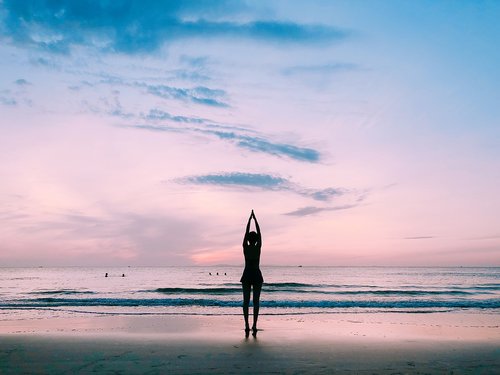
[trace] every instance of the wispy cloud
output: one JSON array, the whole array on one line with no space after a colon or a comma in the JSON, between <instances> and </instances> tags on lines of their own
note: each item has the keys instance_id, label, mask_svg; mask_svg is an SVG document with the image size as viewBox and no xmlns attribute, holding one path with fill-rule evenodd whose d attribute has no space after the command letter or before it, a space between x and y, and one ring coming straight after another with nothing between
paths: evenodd
<instances>
[{"instance_id":1,"label":"wispy cloud","mask_svg":"<svg viewBox=\"0 0 500 375\"><path fill-rule=\"evenodd\" d=\"M22 104L31 105L31 101L27 98L22 97L20 92L18 91L13 91L9 89L4 89L6 90L0 90L0 105L12 107Z\"/></svg>"},{"instance_id":2,"label":"wispy cloud","mask_svg":"<svg viewBox=\"0 0 500 375\"><path fill-rule=\"evenodd\" d=\"M11 82L12 89L8 88L4 89L0 89L0 105L10 107L16 107L20 105L24 105L30 107L33 105L32 100L26 94L26 86L31 85L31 83L24 79L18 79Z\"/></svg>"},{"instance_id":3,"label":"wispy cloud","mask_svg":"<svg viewBox=\"0 0 500 375\"><path fill-rule=\"evenodd\" d=\"M312 148L299 146L287 143L277 142L262 134L254 130L241 126L222 124L217 123L208 119L195 117L174 115L159 109L152 109L146 114L142 114L141 118L154 121L157 120L162 121L164 120L176 123L190 124L193 126L179 128L161 124L146 124L132 125L132 127L146 130L172 132L178 132L202 134L214 137L220 140L231 143L238 147L246 149L255 152L259 152L281 157L287 157L296 160L314 163L319 162L321 157L320 152Z\"/></svg>"},{"instance_id":4,"label":"wispy cloud","mask_svg":"<svg viewBox=\"0 0 500 375\"><path fill-rule=\"evenodd\" d=\"M222 124L206 118L173 114L158 108L152 108L146 113L134 114L125 110L119 102L118 98L115 94L111 99L101 98L98 104L92 104L86 101L83 102L87 110L93 113L99 113L127 119L141 119L148 123L123 125L124 127L159 132L169 132L208 136L234 145L240 148L254 152L262 153L279 157L284 157L303 162L318 163L321 158L320 152L313 148L274 140L271 136L262 133L248 127L230 124ZM124 84L122 78L109 76L105 80ZM206 90L212 95L220 90ZM70 86L70 90L77 90L80 88Z\"/></svg>"},{"instance_id":5,"label":"wispy cloud","mask_svg":"<svg viewBox=\"0 0 500 375\"><path fill-rule=\"evenodd\" d=\"M230 131L235 131L244 132L250 134L257 134L256 131L247 127L229 124L225 124L217 123L215 121L205 118L190 116L174 115L170 113L163 110L156 108L154 108L149 110L147 114L142 113L138 116L143 120L160 121L166 120L177 123L190 124L198 124L203 126L209 129L214 129Z\"/></svg>"},{"instance_id":6,"label":"wispy cloud","mask_svg":"<svg viewBox=\"0 0 500 375\"><path fill-rule=\"evenodd\" d=\"M322 75L335 73L340 72L346 72L360 69L358 65L351 63L326 63L328 64L308 65L301 65L291 66L283 69L282 72L285 75L308 74L320 74Z\"/></svg>"},{"instance_id":7,"label":"wispy cloud","mask_svg":"<svg viewBox=\"0 0 500 375\"><path fill-rule=\"evenodd\" d=\"M82 103L85 109L90 112L96 114L105 114L111 116L118 117L125 120L129 119L133 119L137 117L134 113L126 111L123 107L120 101L119 96L119 91L114 91L111 97L103 97L99 98L99 105L92 104L85 100ZM74 90L79 90L79 88L70 86L69 89Z\"/></svg>"},{"instance_id":8,"label":"wispy cloud","mask_svg":"<svg viewBox=\"0 0 500 375\"><path fill-rule=\"evenodd\" d=\"M432 239L436 237L434 236L426 235L424 236L414 236L404 237L404 239L409 240L419 240Z\"/></svg>"},{"instance_id":9,"label":"wispy cloud","mask_svg":"<svg viewBox=\"0 0 500 375\"><path fill-rule=\"evenodd\" d=\"M179 123L187 123L202 124L206 124L209 120L201 118L195 117L176 115L170 113L159 109L154 108L150 110L147 114L142 114L141 117L146 120L167 120Z\"/></svg>"},{"instance_id":10,"label":"wispy cloud","mask_svg":"<svg viewBox=\"0 0 500 375\"><path fill-rule=\"evenodd\" d=\"M233 15L239 13L249 14L248 7L242 3L219 0L207 1L184 1L126 0L122 1L90 0L28 1L4 0L0 5L3 11L2 33L15 43L28 46L36 46L51 52L68 53L73 46L90 46L103 51L133 54L155 51L165 43L184 38L211 38L218 37L245 38L270 42L309 43L329 42L344 39L349 35L347 31L330 26L314 24L302 24L289 21L262 19L256 19L245 22L237 21ZM217 17L212 17L213 9L217 9Z\"/></svg>"},{"instance_id":11,"label":"wispy cloud","mask_svg":"<svg viewBox=\"0 0 500 375\"><path fill-rule=\"evenodd\" d=\"M277 175L254 173L232 172L228 173L220 173L183 177L174 181L183 184L220 186L229 188L252 189L256 189L272 191L286 191L319 201L327 201L336 196L341 196L349 192L345 189L336 188L318 189L307 188L294 183L287 179Z\"/></svg>"},{"instance_id":12,"label":"wispy cloud","mask_svg":"<svg viewBox=\"0 0 500 375\"><path fill-rule=\"evenodd\" d=\"M55 61L42 57L38 57L36 58L32 58L29 60L30 64L34 65L35 66L40 66L51 69L58 70L61 68Z\"/></svg>"},{"instance_id":13,"label":"wispy cloud","mask_svg":"<svg viewBox=\"0 0 500 375\"><path fill-rule=\"evenodd\" d=\"M286 156L296 160L311 162L318 162L320 158L320 155L318 151L311 148L300 147L283 143L276 143L260 137L255 137L233 133L221 132L214 132L212 133L222 139L232 139L236 142L237 146L251 150L251 151L262 152L277 156Z\"/></svg>"},{"instance_id":14,"label":"wispy cloud","mask_svg":"<svg viewBox=\"0 0 500 375\"><path fill-rule=\"evenodd\" d=\"M21 86L31 85L31 83L26 80L21 78L22 79L18 79L14 81L15 84Z\"/></svg>"},{"instance_id":15,"label":"wispy cloud","mask_svg":"<svg viewBox=\"0 0 500 375\"><path fill-rule=\"evenodd\" d=\"M212 174L187 177L179 180L180 183L185 182L193 184L212 185L232 186L257 187L264 189L279 190L287 189L289 182L285 179L280 177L267 174L257 174L234 172L235 173L217 174Z\"/></svg>"},{"instance_id":16,"label":"wispy cloud","mask_svg":"<svg viewBox=\"0 0 500 375\"><path fill-rule=\"evenodd\" d=\"M12 97L6 96L0 96L0 103L1 105L10 106L15 106L18 104L16 99Z\"/></svg>"},{"instance_id":17,"label":"wispy cloud","mask_svg":"<svg viewBox=\"0 0 500 375\"><path fill-rule=\"evenodd\" d=\"M171 99L205 105L215 107L229 107L227 100L227 94L225 90L203 86L185 87L180 87L164 84L153 84L144 80L139 80L121 77L115 75L101 74L97 82L91 83L87 81L87 84L95 86L101 84L109 85L114 87L121 86L136 88L143 90L152 95L165 99Z\"/></svg>"},{"instance_id":18,"label":"wispy cloud","mask_svg":"<svg viewBox=\"0 0 500 375\"><path fill-rule=\"evenodd\" d=\"M255 152L259 152L281 157L287 157L295 160L315 163L320 161L320 154L317 150L310 148L298 146L286 143L276 142L271 140L260 134L246 134L245 130L237 129L215 129L211 127L174 127L165 125L145 124L131 125L130 127L139 129L163 132L173 132L196 133L214 137L233 144L238 147L246 149Z\"/></svg>"},{"instance_id":19,"label":"wispy cloud","mask_svg":"<svg viewBox=\"0 0 500 375\"><path fill-rule=\"evenodd\" d=\"M182 55L180 59L181 61L182 62L192 67L197 68L202 68L206 66L209 60L210 59L206 56L196 56Z\"/></svg>"},{"instance_id":20,"label":"wispy cloud","mask_svg":"<svg viewBox=\"0 0 500 375\"><path fill-rule=\"evenodd\" d=\"M359 198L360 194L365 195L367 193L343 188L331 187L321 189L306 187L295 183L288 179L276 174L258 173L230 172L218 173L189 176L176 179L173 182L186 185L200 185L211 186L239 191L260 191L283 192L294 194L320 202L327 204L333 200L338 205L321 207L315 206L307 206L282 214L287 216L302 217L314 215L324 212L340 211L352 209L360 206L363 204Z\"/></svg>"},{"instance_id":21,"label":"wispy cloud","mask_svg":"<svg viewBox=\"0 0 500 375\"><path fill-rule=\"evenodd\" d=\"M198 86L191 88L182 88L174 87L162 84L155 85L135 82L134 86L145 88L148 93L166 99L175 99L185 101L189 101L200 104L217 107L228 107L229 105L224 100L226 96L226 91L219 89L213 89L202 86Z\"/></svg>"},{"instance_id":22,"label":"wispy cloud","mask_svg":"<svg viewBox=\"0 0 500 375\"><path fill-rule=\"evenodd\" d=\"M355 204L345 204L347 205L343 205L331 207L319 207L311 206L303 207L293 211L284 214L284 215L301 217L306 216L317 214L321 212L328 211L334 211L345 210L357 207L359 205Z\"/></svg>"}]
</instances>

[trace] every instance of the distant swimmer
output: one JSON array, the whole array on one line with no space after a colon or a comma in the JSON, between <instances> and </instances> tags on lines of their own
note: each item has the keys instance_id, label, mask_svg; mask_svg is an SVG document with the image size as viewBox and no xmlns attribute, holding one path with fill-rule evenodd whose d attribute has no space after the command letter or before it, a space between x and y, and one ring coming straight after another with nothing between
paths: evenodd
<instances>
[{"instance_id":1,"label":"distant swimmer","mask_svg":"<svg viewBox=\"0 0 500 375\"><path fill-rule=\"evenodd\" d=\"M122 274L122 277L125 277L125 274Z\"/></svg>"},{"instance_id":2,"label":"distant swimmer","mask_svg":"<svg viewBox=\"0 0 500 375\"><path fill-rule=\"evenodd\" d=\"M212 274L210 271L209 273L210 277Z\"/></svg>"},{"instance_id":3,"label":"distant swimmer","mask_svg":"<svg viewBox=\"0 0 500 375\"><path fill-rule=\"evenodd\" d=\"M108 273L105 273L105 277L108 277Z\"/></svg>"},{"instance_id":4,"label":"distant swimmer","mask_svg":"<svg viewBox=\"0 0 500 375\"><path fill-rule=\"evenodd\" d=\"M245 235L243 241L243 249L245 261L245 266L243 274L240 280L242 284L243 294L243 311L245 323L245 334L248 338L250 330L248 320L249 310L249 305L251 292L253 286L253 319L252 334L255 338L257 334L257 323L259 311L260 296L263 280L262 274L259 268L262 242L260 228L253 210L252 211L246 227ZM250 227L252 218L255 223L256 231L250 231Z\"/></svg>"},{"instance_id":5,"label":"distant swimmer","mask_svg":"<svg viewBox=\"0 0 500 375\"><path fill-rule=\"evenodd\" d=\"M219 275L218 271L217 273L217 277Z\"/></svg>"}]
</instances>

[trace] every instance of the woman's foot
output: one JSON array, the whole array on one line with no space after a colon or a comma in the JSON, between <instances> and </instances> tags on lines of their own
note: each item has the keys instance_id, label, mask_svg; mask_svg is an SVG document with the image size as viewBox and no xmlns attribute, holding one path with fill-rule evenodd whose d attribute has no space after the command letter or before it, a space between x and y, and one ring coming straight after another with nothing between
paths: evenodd
<instances>
[{"instance_id":1,"label":"woman's foot","mask_svg":"<svg viewBox=\"0 0 500 375\"><path fill-rule=\"evenodd\" d=\"M257 331L257 329L254 325L252 328L252 336L256 337L258 329Z\"/></svg>"},{"instance_id":2,"label":"woman's foot","mask_svg":"<svg viewBox=\"0 0 500 375\"><path fill-rule=\"evenodd\" d=\"M248 338L250 333L250 328L247 326L245 329L245 337Z\"/></svg>"}]
</instances>

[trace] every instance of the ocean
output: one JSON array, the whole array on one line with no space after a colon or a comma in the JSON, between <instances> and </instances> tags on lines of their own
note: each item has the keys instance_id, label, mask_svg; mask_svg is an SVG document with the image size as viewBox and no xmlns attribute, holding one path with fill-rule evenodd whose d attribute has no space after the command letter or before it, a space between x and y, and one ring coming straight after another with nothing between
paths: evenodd
<instances>
[{"instance_id":1,"label":"ocean","mask_svg":"<svg viewBox=\"0 0 500 375\"><path fill-rule=\"evenodd\" d=\"M81 314L142 315L241 315L242 293L239 281L243 267L226 266L188 267L148 267L94 268L74 267L52 268L0 268L0 319L22 319L70 316ZM261 315L327 314L367 312L420 313L457 311L496 314L500 312L500 268L411 268L389 267L272 267L261 267L265 280L261 297Z\"/></svg>"}]
</instances>

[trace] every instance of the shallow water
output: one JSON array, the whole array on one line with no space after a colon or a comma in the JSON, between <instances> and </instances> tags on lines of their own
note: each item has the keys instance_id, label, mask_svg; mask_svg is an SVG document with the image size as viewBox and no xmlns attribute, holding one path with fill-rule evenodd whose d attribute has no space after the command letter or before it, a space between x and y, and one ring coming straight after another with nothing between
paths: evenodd
<instances>
[{"instance_id":1,"label":"shallow water","mask_svg":"<svg viewBox=\"0 0 500 375\"><path fill-rule=\"evenodd\" d=\"M86 313L91 314L181 314L224 315L241 314L242 295L239 280L242 271L241 267L221 266L217 267L185 267L61 268L0 268L0 319L17 315L21 318L52 315L56 316ZM468 311L490 313L500 313L500 268L408 268L386 267L261 267L265 279L261 299L261 314L309 314L359 312L403 312Z\"/></svg>"}]
</instances>

